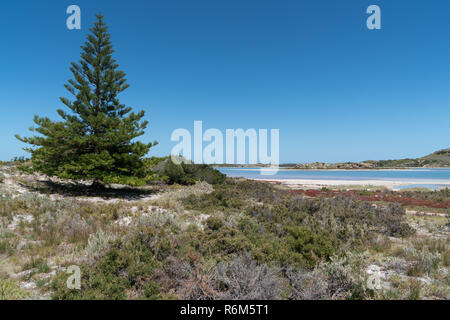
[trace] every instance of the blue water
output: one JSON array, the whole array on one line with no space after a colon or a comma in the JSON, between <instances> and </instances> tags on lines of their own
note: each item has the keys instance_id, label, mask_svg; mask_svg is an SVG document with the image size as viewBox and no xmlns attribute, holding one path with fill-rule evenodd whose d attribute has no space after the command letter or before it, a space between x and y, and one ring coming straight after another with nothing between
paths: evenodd
<instances>
[{"instance_id":1,"label":"blue water","mask_svg":"<svg viewBox=\"0 0 450 320\"><path fill-rule=\"evenodd\" d=\"M356 180L385 180L405 183L412 182L408 187L426 187L432 189L444 187L450 187L450 169L418 169L396 170L304 170L280 169L274 175L261 175L259 168L218 168L218 170L230 177L241 177L255 179L300 179L323 180L345 180L349 181ZM405 189L405 186L400 187Z\"/></svg>"}]
</instances>

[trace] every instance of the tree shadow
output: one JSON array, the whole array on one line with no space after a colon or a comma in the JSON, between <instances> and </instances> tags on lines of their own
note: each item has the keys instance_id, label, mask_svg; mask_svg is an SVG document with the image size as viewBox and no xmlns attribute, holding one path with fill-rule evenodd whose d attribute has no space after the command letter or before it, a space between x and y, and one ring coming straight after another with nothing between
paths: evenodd
<instances>
[{"instance_id":1,"label":"tree shadow","mask_svg":"<svg viewBox=\"0 0 450 320\"><path fill-rule=\"evenodd\" d=\"M93 187L89 185L75 183L57 182L49 180L45 181L40 181L32 185L21 185L24 187L40 193L49 195L54 194L70 197L99 197L106 200L109 199L118 198L122 200L139 200L158 193L165 190L165 184L155 184L142 187L116 186L115 187L99 186Z\"/></svg>"}]
</instances>

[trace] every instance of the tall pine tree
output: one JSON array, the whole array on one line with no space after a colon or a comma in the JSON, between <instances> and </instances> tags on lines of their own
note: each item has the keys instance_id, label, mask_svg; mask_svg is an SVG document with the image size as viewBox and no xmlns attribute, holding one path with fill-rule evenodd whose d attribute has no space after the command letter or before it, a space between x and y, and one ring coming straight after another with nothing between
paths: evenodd
<instances>
[{"instance_id":1,"label":"tall pine tree","mask_svg":"<svg viewBox=\"0 0 450 320\"><path fill-rule=\"evenodd\" d=\"M126 83L125 72L117 70L118 65L112 57L113 50L108 31L102 15L97 15L97 19L82 48L80 63L71 63L71 70L73 77L64 87L76 97L74 101L60 97L61 102L71 110L70 114L60 109L56 110L64 121L53 121L46 117L42 118L36 115L34 121L38 127L29 129L40 134L32 137L21 137L16 134L17 139L34 146L24 149L31 153L33 166L36 170L49 175L72 179L91 179L94 186L104 183L119 182L129 184L137 184L146 175L142 158L156 142L146 144L134 140L143 134L148 122L142 121L144 110L137 113L131 112L131 108L121 104L117 95L130 86Z\"/></svg>"}]
</instances>

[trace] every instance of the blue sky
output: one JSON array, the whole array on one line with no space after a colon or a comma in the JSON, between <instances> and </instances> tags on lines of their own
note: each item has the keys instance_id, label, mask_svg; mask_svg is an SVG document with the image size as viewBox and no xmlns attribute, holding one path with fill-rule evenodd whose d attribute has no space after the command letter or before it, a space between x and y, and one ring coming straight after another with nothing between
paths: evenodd
<instances>
[{"instance_id":1,"label":"blue sky","mask_svg":"<svg viewBox=\"0 0 450 320\"><path fill-rule=\"evenodd\" d=\"M204 128L257 128L280 129L280 162L350 161L421 156L441 148L450 147L450 26L448 19L449 1L396 1L250 0L81 1L27 1L2 1L0 13L0 64L1 68L0 87L0 159L5 160L25 154L22 143L14 138L14 134L28 135L34 113L57 119L56 109L62 107L58 97L72 97L63 86L70 77L69 62L79 60L80 48L96 14L101 10L110 29L115 50L115 57L131 85L121 96L121 101L138 110L143 108L150 123L144 141L158 140L160 145L150 150L150 155L167 155L175 144L169 138L175 128L193 129L193 120L202 120ZM66 8L73 3L81 6L82 30L67 30L66 25ZM382 15L382 30L366 29L366 8L372 4L380 5Z\"/></svg>"}]
</instances>

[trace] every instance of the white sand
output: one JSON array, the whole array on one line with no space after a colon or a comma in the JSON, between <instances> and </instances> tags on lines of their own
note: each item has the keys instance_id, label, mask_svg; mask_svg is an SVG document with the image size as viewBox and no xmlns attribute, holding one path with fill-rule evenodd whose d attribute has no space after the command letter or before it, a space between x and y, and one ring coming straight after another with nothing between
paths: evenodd
<instances>
[{"instance_id":1,"label":"white sand","mask_svg":"<svg viewBox=\"0 0 450 320\"><path fill-rule=\"evenodd\" d=\"M260 180L276 182L286 185L293 188L304 187L314 189L330 186L339 186L346 185L365 186L369 185L371 186L384 187L392 189L397 186L402 186L420 184L437 184L450 185L450 180L423 180L407 181L379 180L331 180L309 179L280 179L262 178L253 180Z\"/></svg>"}]
</instances>

